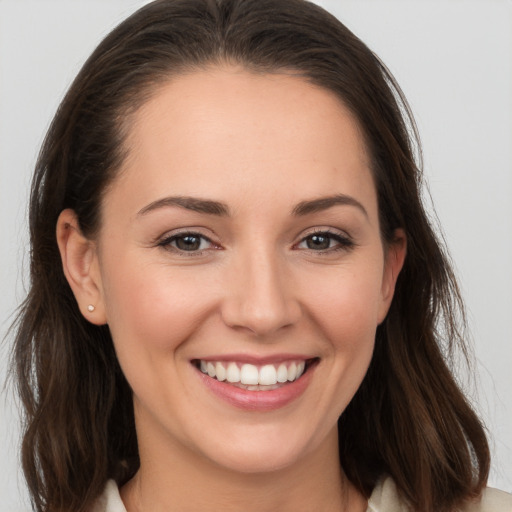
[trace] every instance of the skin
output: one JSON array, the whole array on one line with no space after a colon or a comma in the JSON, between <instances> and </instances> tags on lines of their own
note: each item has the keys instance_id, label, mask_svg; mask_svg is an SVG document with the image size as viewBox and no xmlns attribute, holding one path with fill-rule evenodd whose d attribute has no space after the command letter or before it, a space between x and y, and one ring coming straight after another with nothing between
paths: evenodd
<instances>
[{"instance_id":1,"label":"skin","mask_svg":"<svg viewBox=\"0 0 512 512\"><path fill-rule=\"evenodd\" d=\"M398 230L394 242L385 246L380 235L376 192L363 139L354 117L334 95L289 73L263 75L228 66L194 72L168 81L134 116L125 145L130 151L120 173L105 195L100 233L94 241L83 238L72 210L64 210L56 228L64 269L84 316L93 323L109 325L120 364L133 390L141 469L120 493L128 511L212 510L283 511L302 510L365 511L366 501L349 483L339 465L336 422L360 385L372 356L376 326L385 319L405 254L405 236ZM245 411L217 398L202 382L190 360L228 354L272 357L285 352L318 359L304 394L285 406L273 411ZM213 215L166 204L146 211L154 202L169 196L186 196L223 202L230 215ZM350 197L353 204L339 204L300 216L291 213L299 203L338 194ZM183 252L168 237L184 231L203 235L200 251ZM326 237L327 249L310 248L312 232L334 232ZM340 243L334 236L351 241Z\"/></svg>"}]
</instances>

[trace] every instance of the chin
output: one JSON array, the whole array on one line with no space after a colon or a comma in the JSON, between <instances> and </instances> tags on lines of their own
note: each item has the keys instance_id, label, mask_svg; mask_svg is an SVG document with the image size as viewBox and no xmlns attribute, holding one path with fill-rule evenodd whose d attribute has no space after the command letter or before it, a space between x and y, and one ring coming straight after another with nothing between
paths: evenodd
<instances>
[{"instance_id":1,"label":"chin","mask_svg":"<svg viewBox=\"0 0 512 512\"><path fill-rule=\"evenodd\" d=\"M267 428L258 427L253 429L246 429L238 433L234 432L226 434L216 441L211 437L208 446L204 448L203 454L217 465L233 472L247 474L262 474L285 470L293 467L302 459L308 458L309 454L318 449L318 444L313 436L298 432L293 426L287 429L271 427Z\"/></svg>"},{"instance_id":2,"label":"chin","mask_svg":"<svg viewBox=\"0 0 512 512\"><path fill-rule=\"evenodd\" d=\"M300 458L297 453L291 450L283 451L282 446L278 450L277 448L267 449L248 449L241 451L230 450L216 456L214 460L218 465L223 467L232 472L244 474L260 474L271 473L284 470L288 468L293 467L296 462Z\"/></svg>"}]
</instances>

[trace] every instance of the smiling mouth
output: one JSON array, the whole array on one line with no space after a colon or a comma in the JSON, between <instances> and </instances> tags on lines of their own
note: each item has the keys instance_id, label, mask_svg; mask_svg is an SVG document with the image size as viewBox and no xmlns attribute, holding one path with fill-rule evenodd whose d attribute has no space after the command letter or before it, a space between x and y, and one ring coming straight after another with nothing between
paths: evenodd
<instances>
[{"instance_id":1,"label":"smiling mouth","mask_svg":"<svg viewBox=\"0 0 512 512\"><path fill-rule=\"evenodd\" d=\"M257 365L232 361L226 361L194 360L193 363L202 373L220 382L224 382L232 385L232 386L251 391L269 391L277 389L296 381L302 377L314 363L318 362L318 358L304 360L294 360L284 361L274 364Z\"/></svg>"}]
</instances>

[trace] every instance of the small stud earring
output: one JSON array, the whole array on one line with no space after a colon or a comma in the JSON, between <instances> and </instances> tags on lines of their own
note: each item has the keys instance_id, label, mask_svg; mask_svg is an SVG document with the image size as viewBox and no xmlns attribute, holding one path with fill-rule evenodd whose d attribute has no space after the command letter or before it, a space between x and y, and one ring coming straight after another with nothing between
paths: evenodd
<instances>
[{"instance_id":1,"label":"small stud earring","mask_svg":"<svg viewBox=\"0 0 512 512\"><path fill-rule=\"evenodd\" d=\"M95 310L95 306L91 304L89 304L87 308L89 312L93 312Z\"/></svg>"}]
</instances>

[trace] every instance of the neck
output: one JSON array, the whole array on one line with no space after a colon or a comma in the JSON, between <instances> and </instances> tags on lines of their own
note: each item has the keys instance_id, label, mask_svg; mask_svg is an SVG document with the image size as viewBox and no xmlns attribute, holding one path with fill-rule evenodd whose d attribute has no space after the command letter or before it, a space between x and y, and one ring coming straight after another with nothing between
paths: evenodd
<instances>
[{"instance_id":1,"label":"neck","mask_svg":"<svg viewBox=\"0 0 512 512\"><path fill-rule=\"evenodd\" d=\"M242 473L222 467L181 445L163 445L152 440L146 443L143 436L139 436L140 468L135 477L122 488L121 495L128 512L190 512L200 510L206 512L222 510L227 512L243 510L247 512L269 512L277 510L284 512L300 510L321 510L325 512L363 512L366 508L366 501L352 486L341 469L338 458L337 431L332 431L324 443L311 453L287 467L259 473Z\"/></svg>"}]
</instances>

